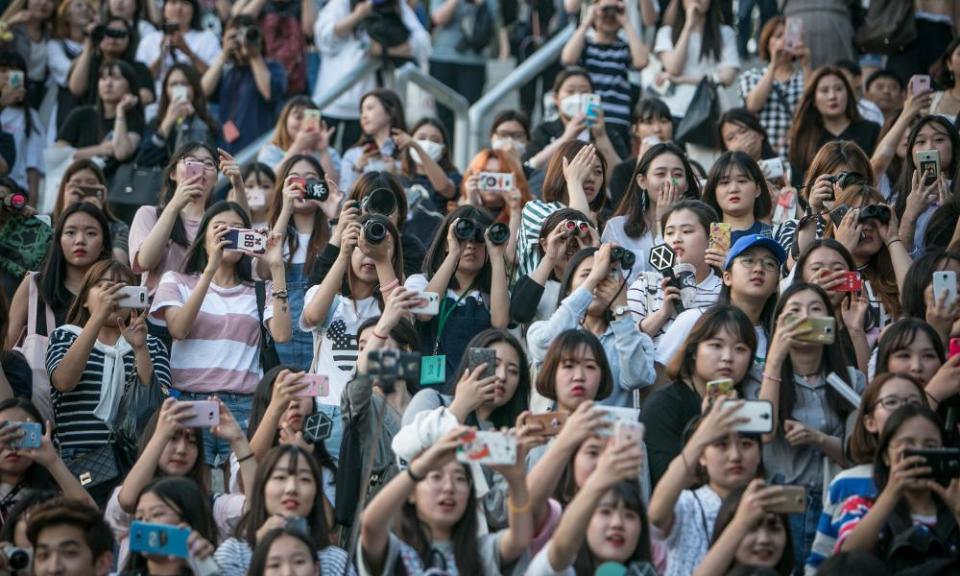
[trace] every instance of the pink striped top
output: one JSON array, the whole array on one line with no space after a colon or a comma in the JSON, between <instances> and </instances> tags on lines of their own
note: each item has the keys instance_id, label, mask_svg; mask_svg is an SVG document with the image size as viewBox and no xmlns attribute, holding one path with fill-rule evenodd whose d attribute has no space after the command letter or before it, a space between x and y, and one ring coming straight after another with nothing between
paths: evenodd
<instances>
[{"instance_id":1,"label":"pink striped top","mask_svg":"<svg viewBox=\"0 0 960 576\"><path fill-rule=\"evenodd\" d=\"M174 340L170 354L170 363L173 385L178 390L196 393L228 392L242 394L253 394L262 375L259 358L260 335L254 285L240 285L225 289L211 282L192 329L185 340ZM165 309L169 307L182 307L199 281L199 275L187 275L177 272L166 272L159 283L150 313L153 321L165 326ZM268 282L264 322L272 317L272 287Z\"/></svg>"}]
</instances>

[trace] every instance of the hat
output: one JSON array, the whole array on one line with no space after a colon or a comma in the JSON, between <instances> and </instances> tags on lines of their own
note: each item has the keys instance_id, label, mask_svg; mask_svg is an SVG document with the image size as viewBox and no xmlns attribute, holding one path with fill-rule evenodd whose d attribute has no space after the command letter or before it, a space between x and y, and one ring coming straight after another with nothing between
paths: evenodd
<instances>
[{"instance_id":1,"label":"hat","mask_svg":"<svg viewBox=\"0 0 960 576\"><path fill-rule=\"evenodd\" d=\"M750 234L742 237L737 240L728 252L724 266L725 271L729 268L733 260L747 251L756 247L762 247L767 249L773 253L782 267L786 260L786 253L780 244L770 237L760 234Z\"/></svg>"}]
</instances>

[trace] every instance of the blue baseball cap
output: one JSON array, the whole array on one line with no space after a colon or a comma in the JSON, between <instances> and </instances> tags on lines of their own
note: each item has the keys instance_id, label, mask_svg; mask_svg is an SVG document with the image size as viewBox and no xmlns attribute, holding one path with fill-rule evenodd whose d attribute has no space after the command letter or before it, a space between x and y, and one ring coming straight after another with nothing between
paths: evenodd
<instances>
[{"instance_id":1,"label":"blue baseball cap","mask_svg":"<svg viewBox=\"0 0 960 576\"><path fill-rule=\"evenodd\" d=\"M759 234L750 234L742 237L737 240L728 252L724 266L725 270L729 269L734 259L751 249L757 247L762 247L767 249L774 254L781 266L786 262L786 253L780 244L770 237Z\"/></svg>"}]
</instances>

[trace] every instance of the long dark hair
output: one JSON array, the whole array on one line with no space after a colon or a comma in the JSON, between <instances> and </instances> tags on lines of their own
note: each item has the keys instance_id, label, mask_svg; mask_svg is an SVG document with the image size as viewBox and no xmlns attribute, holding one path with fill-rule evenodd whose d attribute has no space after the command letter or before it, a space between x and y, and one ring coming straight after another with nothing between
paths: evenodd
<instances>
[{"instance_id":1,"label":"long dark hair","mask_svg":"<svg viewBox=\"0 0 960 576\"><path fill-rule=\"evenodd\" d=\"M937 414L928 407L907 404L894 411L888 418L879 438L874 461L873 479L877 489L877 494L882 493L889 479L892 463L887 462L887 452L891 442L901 427L908 421L916 417L920 417L934 424L941 434L941 439L944 435L943 425Z\"/></svg>"},{"instance_id":2,"label":"long dark hair","mask_svg":"<svg viewBox=\"0 0 960 576\"><path fill-rule=\"evenodd\" d=\"M313 474L316 486L316 492L312 510L307 517L309 534L320 550L330 545L326 524L323 501L324 497L324 480L321 467L311 453L296 445L279 445L270 449L258 464L256 478L251 492L252 496L247 499L248 509L239 522L235 532L236 536L246 541L251 548L255 548L257 544L257 532L270 515L266 508L265 487L283 456L289 456L288 471L295 472L301 458L305 459Z\"/></svg>"},{"instance_id":3,"label":"long dark hair","mask_svg":"<svg viewBox=\"0 0 960 576\"><path fill-rule=\"evenodd\" d=\"M163 79L158 100L157 127L163 120L171 101L167 94L168 83L172 74L176 71L180 71L185 77L193 92L191 103L194 110L194 115L207 125L211 135L215 137L218 133L217 124L209 113L207 99L202 87L200 76L192 65L181 63L175 63L167 72ZM216 153L213 158L217 158Z\"/></svg>"},{"instance_id":4,"label":"long dark hair","mask_svg":"<svg viewBox=\"0 0 960 576\"><path fill-rule=\"evenodd\" d=\"M710 545L715 544L728 526L733 520L745 492L747 488L741 488L733 491L723 500L717 514ZM774 569L779 576L790 576L794 566L794 552L790 527L789 515L782 513L770 513L776 515L784 528L786 535L781 556ZM734 559L726 569L731 569L736 562Z\"/></svg>"},{"instance_id":5,"label":"long dark hair","mask_svg":"<svg viewBox=\"0 0 960 576\"><path fill-rule=\"evenodd\" d=\"M798 397L793 383L795 374L790 356L788 354L782 364L780 376L783 383L780 387L779 403L778 410L781 422L791 417ZM824 345L818 373L826 376L832 372L841 378L845 384L853 388L848 371L850 365L842 346L828 346ZM818 285L800 282L796 282L786 289L780 297L774 313L774 319L780 318L788 302L793 295L806 291L814 292L824 304L827 317L835 317L836 313L827 293ZM831 409L840 416L841 420L851 411L847 402L831 387L827 387L826 396ZM776 334L776 321L771 334L771 341Z\"/></svg>"},{"instance_id":6,"label":"long dark hair","mask_svg":"<svg viewBox=\"0 0 960 576\"><path fill-rule=\"evenodd\" d=\"M915 155L913 149L920 130L928 124L934 124L947 135L951 144L952 155L949 172L944 171L944 176L954 195L960 192L960 133L954 123L939 115L929 115L921 118L915 122L908 136L907 151L899 178L894 187L896 198L895 209L898 216L902 217L906 207L907 198L912 190L912 181L914 172L917 168ZM941 157L941 166L946 165L947 159Z\"/></svg>"},{"instance_id":7,"label":"long dark hair","mask_svg":"<svg viewBox=\"0 0 960 576\"><path fill-rule=\"evenodd\" d=\"M410 131L411 138L420 127L427 125L431 126L440 132L444 147L443 153L437 162L444 172L454 172L456 169L451 160L451 152L452 144L448 133L444 125L437 119L428 117L424 117L414 124ZM416 164L413 160L410 154L410 148L401 155L402 166L404 175L412 176L416 174Z\"/></svg>"},{"instance_id":8,"label":"long dark hair","mask_svg":"<svg viewBox=\"0 0 960 576\"><path fill-rule=\"evenodd\" d=\"M940 336L932 326L923 320L912 317L904 317L892 323L884 329L877 346L877 352L876 373L880 373L888 371L887 367L892 354L909 346L913 343L919 333L924 333L930 340L941 365L946 361L946 351Z\"/></svg>"},{"instance_id":9,"label":"long dark hair","mask_svg":"<svg viewBox=\"0 0 960 576\"><path fill-rule=\"evenodd\" d=\"M955 86L956 82L955 74L948 69L947 62L951 59L953 54L960 46L960 35L952 40L930 68L930 73L934 78L935 82L946 89Z\"/></svg>"},{"instance_id":10,"label":"long dark hair","mask_svg":"<svg viewBox=\"0 0 960 576\"><path fill-rule=\"evenodd\" d=\"M264 538L259 541L254 549L247 574L250 576L262 576L265 572L270 550L274 542L279 539L285 537L291 537L300 541L310 552L310 559L315 566L319 563L315 551L319 550L317 545L310 536L295 528L287 527L272 530L266 533Z\"/></svg>"},{"instance_id":11,"label":"long dark hair","mask_svg":"<svg viewBox=\"0 0 960 576\"><path fill-rule=\"evenodd\" d=\"M377 88L368 92L362 96L358 104L358 109L362 109L363 102L368 98L372 97L377 99L387 114L390 118L390 128L406 131L406 121L403 103L398 94L392 90L385 88ZM360 138L353 146L362 146L369 141L372 135L361 134Z\"/></svg>"},{"instance_id":12,"label":"long dark hair","mask_svg":"<svg viewBox=\"0 0 960 576\"><path fill-rule=\"evenodd\" d=\"M274 183L268 218L271 229L279 219L284 200L283 195L284 184L295 164L302 161L309 163L316 172L321 180L325 180L326 175L324 170L317 158L309 154L298 154L290 157L281 165L274 177ZM308 272L312 270L317 258L329 241L330 229L326 215L322 210L318 208L315 215L313 228L308 243L306 258L303 269ZM300 243L295 227L290 223L287 228L285 240L287 244L288 258L288 264L298 249Z\"/></svg>"},{"instance_id":13,"label":"long dark hair","mask_svg":"<svg viewBox=\"0 0 960 576\"><path fill-rule=\"evenodd\" d=\"M902 311L904 315L925 320L927 308L924 294L927 287L931 285L933 272L945 270L947 265L953 262L960 263L960 253L942 250L926 251L920 258L914 260L906 276L901 294ZM939 299L940 294L934 294L935 299Z\"/></svg>"},{"instance_id":14,"label":"long dark hair","mask_svg":"<svg viewBox=\"0 0 960 576\"><path fill-rule=\"evenodd\" d=\"M740 125L751 131L758 133L762 137L760 154L762 159L769 159L777 157L777 153L773 149L766 131L760 122L757 116L745 108L735 108L729 110L723 114L717 124L717 137L721 147L721 151L725 152L729 151L725 141L722 136L722 128L724 124L731 124Z\"/></svg>"},{"instance_id":15,"label":"long dark hair","mask_svg":"<svg viewBox=\"0 0 960 576\"><path fill-rule=\"evenodd\" d=\"M754 327L745 313L738 307L727 304L716 304L705 311L697 321L678 352L669 361L667 368L668 378L692 384L696 365L696 355L700 344L714 337L724 330L750 347L752 358L756 356L758 341ZM742 383L736 382L737 387Z\"/></svg>"},{"instance_id":16,"label":"long dark hair","mask_svg":"<svg viewBox=\"0 0 960 576\"><path fill-rule=\"evenodd\" d=\"M446 239L449 228L456 219L474 219L482 226L486 227L492 224L494 220L486 210L470 205L461 205L446 215L434 235L433 241L426 252L423 263L423 272L428 280L432 279L444 261L448 250ZM486 259L474 285L483 293L490 293L492 270L488 253ZM455 274L450 279L448 289L456 289L460 288Z\"/></svg>"},{"instance_id":17,"label":"long dark hair","mask_svg":"<svg viewBox=\"0 0 960 576\"><path fill-rule=\"evenodd\" d=\"M723 153L712 166L702 194L702 200L713 208L723 217L723 212L717 200L717 188L721 179L729 176L732 169L737 168L743 173L754 183L758 190L758 195L754 201L752 213L756 221L760 221L772 211L772 199L767 181L755 160L743 151L729 151Z\"/></svg>"},{"instance_id":18,"label":"long dark hair","mask_svg":"<svg viewBox=\"0 0 960 576\"><path fill-rule=\"evenodd\" d=\"M481 332L472 338L467 345L466 349L475 348L488 348L493 344L500 342L505 343L514 349L518 356L519 381L516 389L510 400L504 405L493 410L490 416L490 420L497 429L505 427L512 427L521 413L529 409L529 402L531 386L531 380L528 361L522 344L511 333L504 329L491 328ZM464 354L457 369L452 392L456 393L455 387L464 373L469 369L469 360L468 355Z\"/></svg>"},{"instance_id":19,"label":"long dark hair","mask_svg":"<svg viewBox=\"0 0 960 576\"><path fill-rule=\"evenodd\" d=\"M138 87L136 73L132 65L124 60L111 60L102 64L98 71L97 82L107 74L112 74L114 70L119 71L121 75L128 84L128 93L133 95L138 96ZM98 140L102 140L112 128L112 124L108 126L103 124L104 112L104 107L97 85L95 104L98 114L97 127ZM138 97L137 104L125 114L131 125L142 125L143 117L143 109Z\"/></svg>"},{"instance_id":20,"label":"long dark hair","mask_svg":"<svg viewBox=\"0 0 960 576\"><path fill-rule=\"evenodd\" d=\"M616 495L618 502L623 502L625 508L636 513L640 520L641 528L637 544L629 558L623 563L628 566L635 563L646 562L652 562L650 538L650 526L646 509L642 499L640 486L638 480L624 480L614 485L610 490ZM585 537L573 564L574 574L594 574L601 563L589 548Z\"/></svg>"},{"instance_id":21,"label":"long dark hair","mask_svg":"<svg viewBox=\"0 0 960 576\"><path fill-rule=\"evenodd\" d=\"M67 220L73 215L81 212L90 215L99 223L103 240L101 253L98 259L112 258L112 239L109 223L104 213L95 205L84 202L79 202L68 207L63 211L55 226L53 236L40 271L36 279L40 296L47 305L54 309L66 309L72 302L75 296L66 288L66 269L69 264L66 259L61 246L61 240ZM46 329L52 330L53 326Z\"/></svg>"},{"instance_id":22,"label":"long dark hair","mask_svg":"<svg viewBox=\"0 0 960 576\"><path fill-rule=\"evenodd\" d=\"M206 248L206 233L212 219L217 215L224 212L231 211L240 216L244 228L249 229L251 225L249 217L244 209L236 202L219 201L208 208L201 219L196 237L188 250L181 268L181 272L188 275L202 273L208 263L208 256ZM244 254L236 264L234 274L241 282L249 284L253 282L251 257Z\"/></svg>"},{"instance_id":23,"label":"long dark hair","mask_svg":"<svg viewBox=\"0 0 960 576\"><path fill-rule=\"evenodd\" d=\"M177 187L177 183L174 179L179 162L195 151L202 148L210 154L215 164L219 168L218 152L205 143L201 142L191 142L181 146L172 155L162 175L163 185L156 210L156 218L160 216L172 199ZM169 240L187 249L191 242L188 238L185 226L182 219L182 215L178 213ZM211 190L205 200L205 209L210 207L214 201L214 195Z\"/></svg>"},{"instance_id":24,"label":"long dark hair","mask_svg":"<svg viewBox=\"0 0 960 576\"><path fill-rule=\"evenodd\" d=\"M847 93L847 100L845 114L852 123L862 122L862 117L858 111L856 95L842 68L834 66L824 66L815 70L810 78L806 80L806 86L796 108L789 133L789 159L792 166L797 167L808 166L816 154L822 137L826 131L822 117L815 104L816 93L818 85L826 76L838 77L844 85Z\"/></svg>"},{"instance_id":25,"label":"long dark hair","mask_svg":"<svg viewBox=\"0 0 960 576\"><path fill-rule=\"evenodd\" d=\"M703 60L710 57L719 62L721 57L723 40L721 30L721 26L723 18L720 9L720 2L715 0L710 2L709 10L705 13L702 35L701 50L698 60ZM686 14L681 2L680 8L676 12L676 20L671 28L673 45L676 45L685 26Z\"/></svg>"},{"instance_id":26,"label":"long dark hair","mask_svg":"<svg viewBox=\"0 0 960 576\"><path fill-rule=\"evenodd\" d=\"M22 475L18 484L37 490L41 489L45 490L57 488L53 478L44 466L34 461ZM27 413L33 421L40 424L42 433L46 433L47 429L45 420L33 403L28 399L17 397L13 397L0 401L0 412L12 409L20 409Z\"/></svg>"},{"instance_id":27,"label":"long dark hair","mask_svg":"<svg viewBox=\"0 0 960 576\"><path fill-rule=\"evenodd\" d=\"M187 432L192 434L192 442L197 448L197 456L193 466L184 476L194 481L205 493L209 493L210 481L210 473L204 455L204 434L208 433L202 428L188 428ZM141 433L138 448L138 457L142 456L155 432L160 414L159 408L147 422ZM154 473L156 478L167 477L158 465Z\"/></svg>"},{"instance_id":28,"label":"long dark hair","mask_svg":"<svg viewBox=\"0 0 960 576\"><path fill-rule=\"evenodd\" d=\"M686 198L697 199L700 195L700 189L699 182L685 153L675 144L669 142L656 144L650 147L638 161L632 175L626 192L613 216L625 216L624 231L630 238L638 238L646 234L648 226L644 215L651 205L648 191L641 188L638 182L638 177L642 175L646 176L653 161L662 154L672 154L681 160L683 167L688 188L684 194Z\"/></svg>"},{"instance_id":29,"label":"long dark hair","mask_svg":"<svg viewBox=\"0 0 960 576\"><path fill-rule=\"evenodd\" d=\"M26 59L20 53L10 49L0 51L0 68L12 69L22 72L26 79L28 74ZM11 106L22 109L24 118L25 132L24 137L30 137L35 132L39 132L39 128L33 124L35 122L26 96L19 104Z\"/></svg>"},{"instance_id":30,"label":"long dark hair","mask_svg":"<svg viewBox=\"0 0 960 576\"><path fill-rule=\"evenodd\" d=\"M398 322L389 332L387 336L395 341L402 351L411 352L416 352L420 350L420 339L419 334L411 321L406 318L401 318ZM366 330L371 327L375 327L380 319L380 315L368 318L359 324L357 331L358 338ZM404 380L406 390L411 398L420 390L419 382L419 378L416 377Z\"/></svg>"},{"instance_id":31,"label":"long dark hair","mask_svg":"<svg viewBox=\"0 0 960 576\"><path fill-rule=\"evenodd\" d=\"M547 166L542 186L542 199L546 202L558 202L564 205L569 205L569 195L566 179L563 173L563 160L572 161L580 150L590 144L577 140L573 140L560 145L554 153ZM597 158L601 166L603 176L596 195L589 203L590 209L595 212L599 212L605 205L608 167L604 156L598 153Z\"/></svg>"}]
</instances>

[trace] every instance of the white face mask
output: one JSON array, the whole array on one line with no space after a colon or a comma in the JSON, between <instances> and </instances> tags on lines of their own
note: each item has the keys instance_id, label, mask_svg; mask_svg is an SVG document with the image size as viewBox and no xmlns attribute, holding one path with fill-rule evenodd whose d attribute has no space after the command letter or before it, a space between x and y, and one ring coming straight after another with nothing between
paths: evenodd
<instances>
[{"instance_id":1,"label":"white face mask","mask_svg":"<svg viewBox=\"0 0 960 576\"><path fill-rule=\"evenodd\" d=\"M264 209L266 206L266 192L263 188L257 187L244 188L249 208L254 211L258 211Z\"/></svg>"},{"instance_id":2,"label":"white face mask","mask_svg":"<svg viewBox=\"0 0 960 576\"><path fill-rule=\"evenodd\" d=\"M439 144L430 140L422 139L415 140L427 155L435 161L439 161L443 154L445 147L443 144ZM412 148L411 147L410 152L411 157L415 163L422 164L422 161L416 149Z\"/></svg>"},{"instance_id":3,"label":"white face mask","mask_svg":"<svg viewBox=\"0 0 960 576\"><path fill-rule=\"evenodd\" d=\"M526 150L527 144L513 138L507 137L501 137L493 136L491 140L491 147L495 150L502 150L510 152L516 152L516 154L522 157Z\"/></svg>"},{"instance_id":4,"label":"white face mask","mask_svg":"<svg viewBox=\"0 0 960 576\"><path fill-rule=\"evenodd\" d=\"M575 94L566 97L561 100L559 104L559 110L565 117L570 118L581 112L582 102L582 94Z\"/></svg>"}]
</instances>

